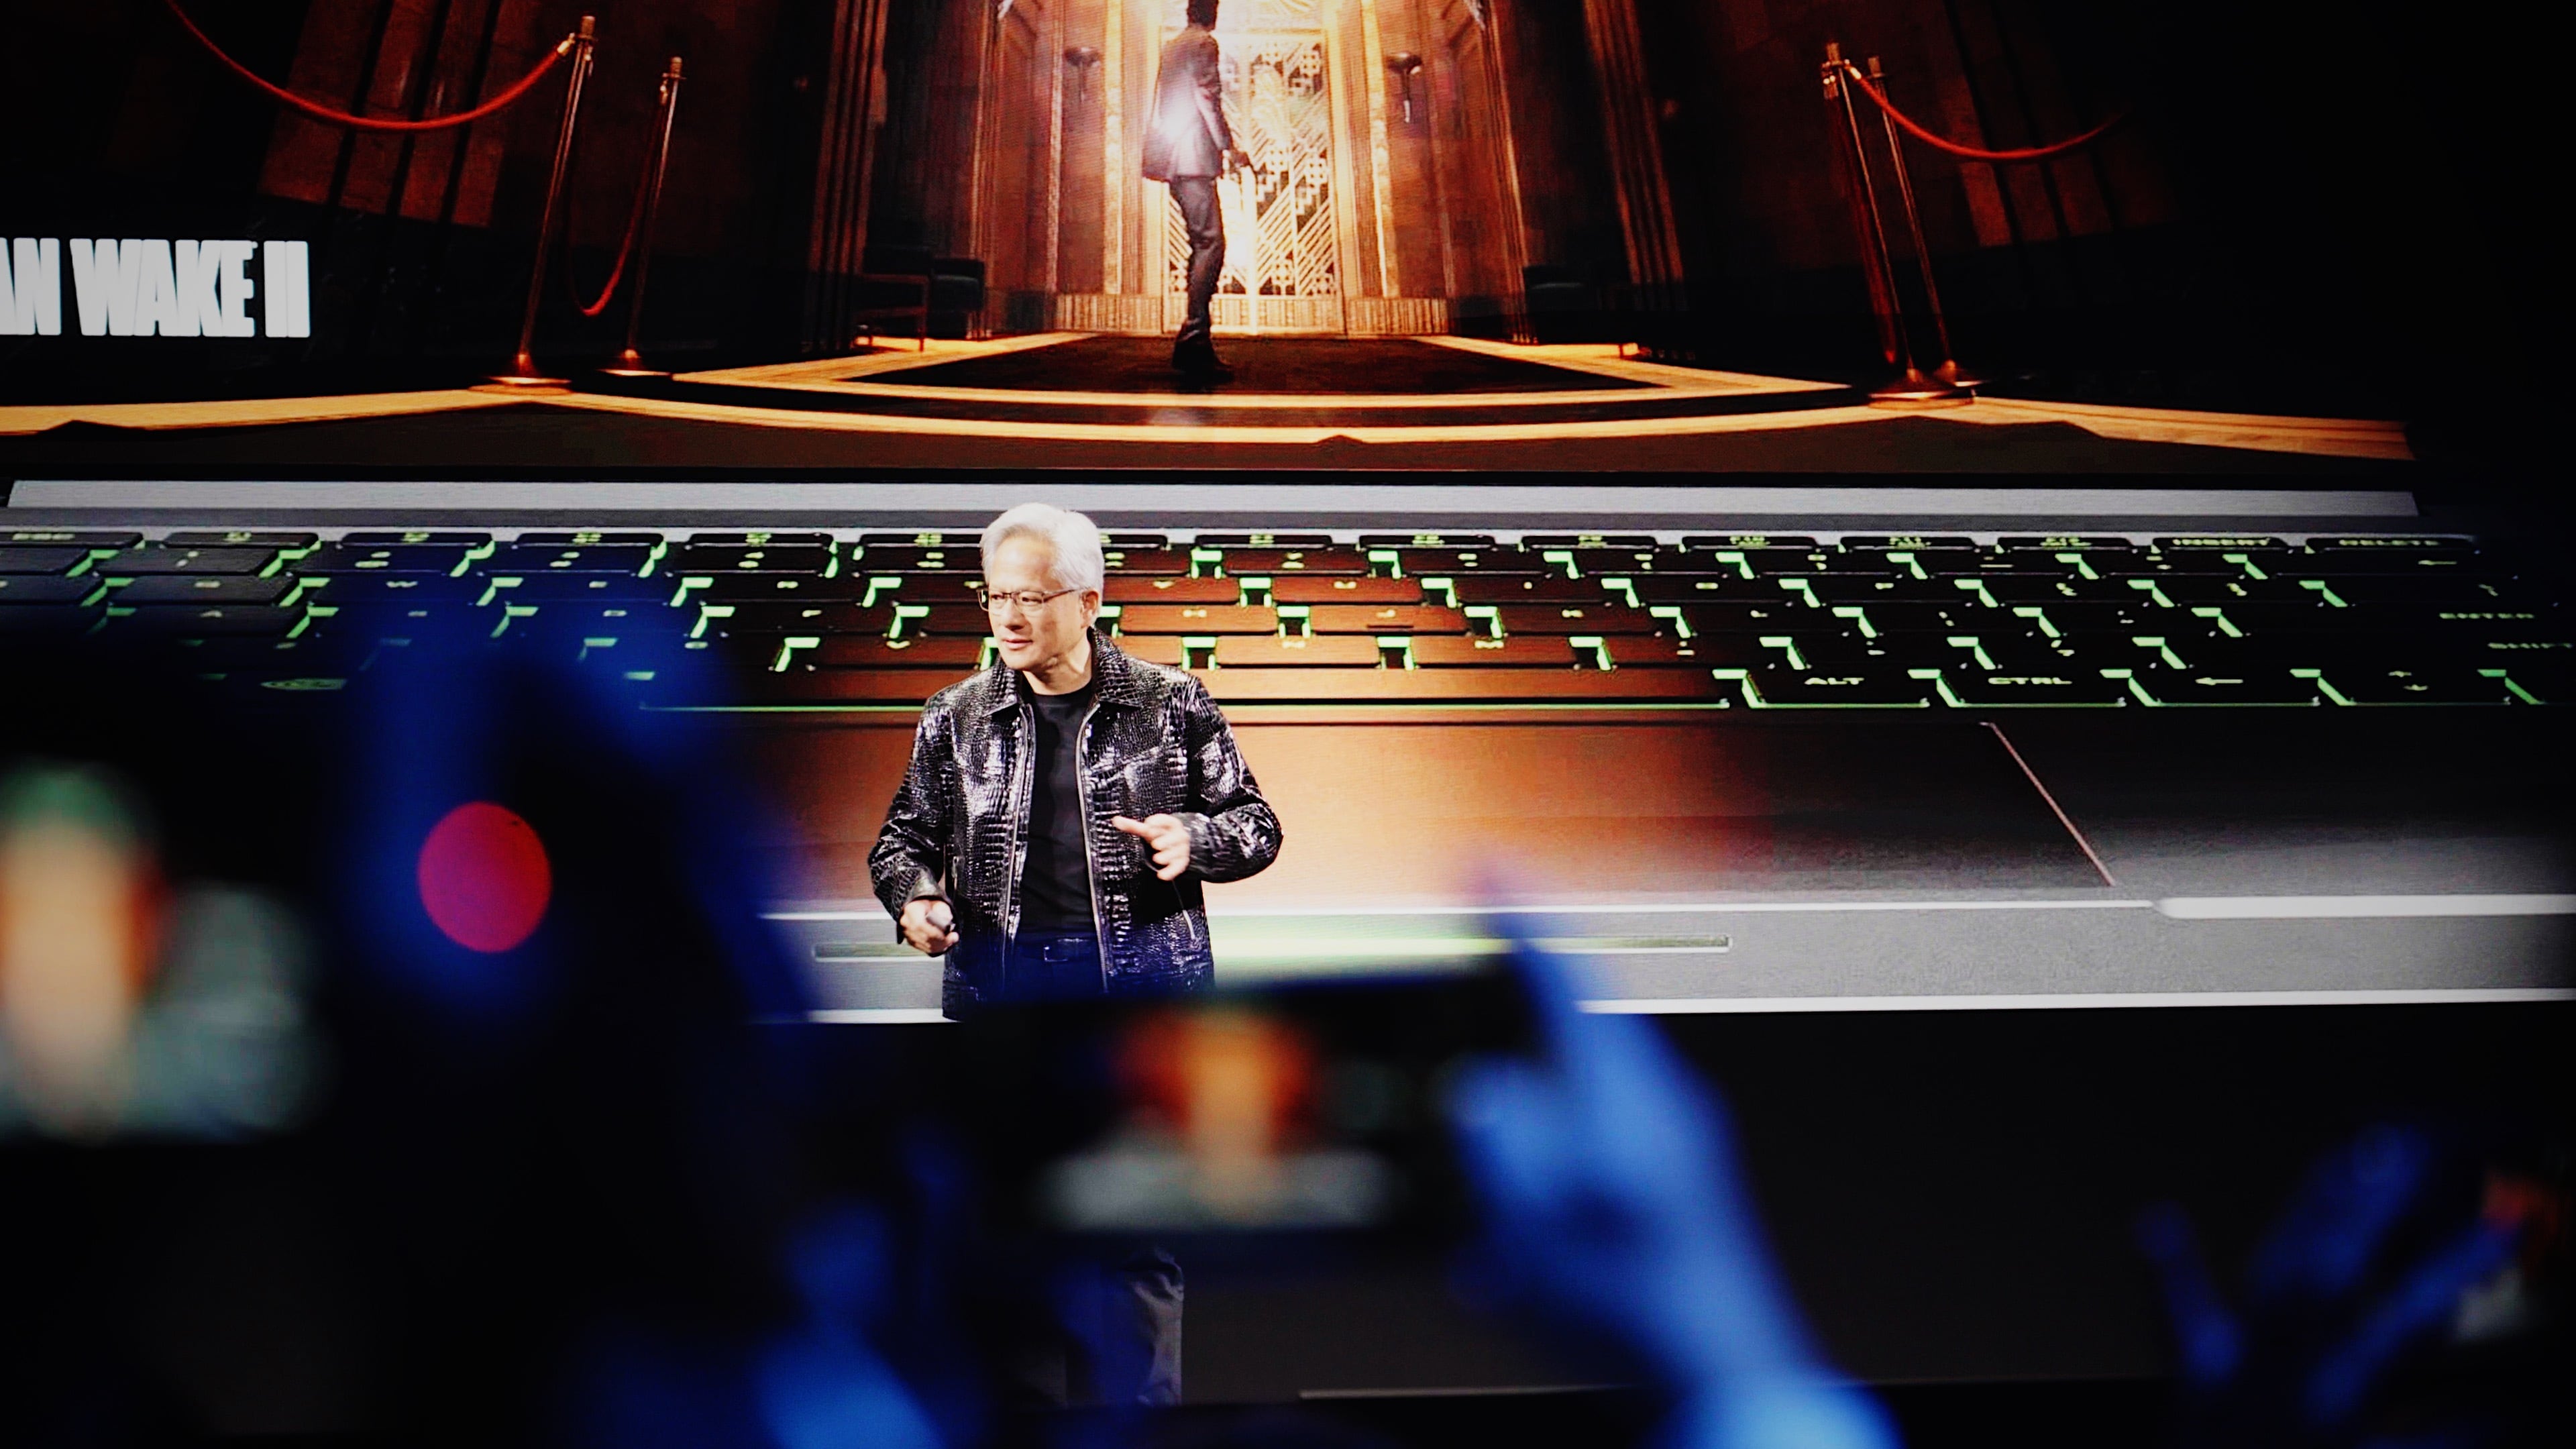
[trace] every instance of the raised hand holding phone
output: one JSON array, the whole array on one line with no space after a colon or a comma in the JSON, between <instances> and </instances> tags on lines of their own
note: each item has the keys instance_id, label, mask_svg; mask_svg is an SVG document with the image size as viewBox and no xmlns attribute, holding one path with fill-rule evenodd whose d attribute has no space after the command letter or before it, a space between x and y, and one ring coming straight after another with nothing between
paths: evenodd
<instances>
[{"instance_id":1,"label":"raised hand holding phone","mask_svg":"<svg viewBox=\"0 0 2576 1449\"><path fill-rule=\"evenodd\" d=\"M1836 1377L1817 1355L1774 1269L1737 1167L1723 1107L1643 1018L1582 1012L1569 965L1537 946L1513 921L1502 924L1539 1030L1541 1057L1485 1059L1463 1074L1449 1100L1464 1167L1479 1191L1486 1226L1478 1261L1514 1295L1549 1316L1613 1337L1655 1370L1678 1403L1657 1442L1692 1449L1895 1449L1895 1434L1874 1400Z\"/></svg>"}]
</instances>

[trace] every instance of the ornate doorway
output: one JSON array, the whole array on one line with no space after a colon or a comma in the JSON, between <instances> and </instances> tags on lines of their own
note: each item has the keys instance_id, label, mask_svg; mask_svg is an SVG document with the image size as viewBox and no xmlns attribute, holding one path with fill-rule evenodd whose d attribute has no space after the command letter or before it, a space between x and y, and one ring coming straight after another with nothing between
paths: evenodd
<instances>
[{"instance_id":1,"label":"ornate doorway","mask_svg":"<svg viewBox=\"0 0 2576 1449\"><path fill-rule=\"evenodd\" d=\"M1228 253L1212 312L1217 331L1231 334L1340 333L1344 330L1333 161L1334 121L1319 0L1229 0L1220 13L1226 112L1238 146L1252 163L1219 182ZM1184 289L1188 247L1178 208L1161 186L1147 189L1162 211L1164 331L1177 330L1185 313ZM1170 0L1164 38L1181 29L1181 0Z\"/></svg>"}]
</instances>

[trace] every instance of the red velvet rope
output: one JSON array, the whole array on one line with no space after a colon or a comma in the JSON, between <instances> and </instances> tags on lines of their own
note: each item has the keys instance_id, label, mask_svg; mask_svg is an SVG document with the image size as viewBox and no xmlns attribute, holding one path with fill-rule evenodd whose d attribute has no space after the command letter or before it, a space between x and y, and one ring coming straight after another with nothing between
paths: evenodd
<instances>
[{"instance_id":1,"label":"red velvet rope","mask_svg":"<svg viewBox=\"0 0 2576 1449\"><path fill-rule=\"evenodd\" d=\"M467 111L417 120L364 117L330 108L293 93L261 77L224 52L183 11L176 0L162 0L181 27L227 70L290 108L323 123L370 131L419 132L457 127L481 120L515 103L531 89L572 49L576 38L567 37L519 81L491 99Z\"/></svg>"},{"instance_id":2,"label":"red velvet rope","mask_svg":"<svg viewBox=\"0 0 2576 1449\"><path fill-rule=\"evenodd\" d=\"M580 314L586 317L597 317L607 309L633 256L640 232L651 178L649 169L651 157L648 151L646 173L639 176L636 193L627 228L609 278L595 301L588 304L577 304ZM566 275L569 281L569 266L567 260Z\"/></svg>"},{"instance_id":3,"label":"red velvet rope","mask_svg":"<svg viewBox=\"0 0 2576 1449\"><path fill-rule=\"evenodd\" d=\"M2129 119L2125 111L2072 138L2046 146L2001 150L1991 150L1959 144L1932 132L1905 115L1849 61L1844 62L1845 77L1904 130L1929 145L1959 157L1986 162L2024 162L2043 159L2076 149L2097 139Z\"/></svg>"}]
</instances>

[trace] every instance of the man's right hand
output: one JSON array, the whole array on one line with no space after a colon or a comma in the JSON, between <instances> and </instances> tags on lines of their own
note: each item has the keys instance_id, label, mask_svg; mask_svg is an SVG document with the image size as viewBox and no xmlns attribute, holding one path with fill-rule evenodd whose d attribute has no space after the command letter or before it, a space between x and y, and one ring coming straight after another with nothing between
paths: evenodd
<instances>
[{"instance_id":1,"label":"man's right hand","mask_svg":"<svg viewBox=\"0 0 2576 1449\"><path fill-rule=\"evenodd\" d=\"M907 945L926 954L937 955L954 948L959 940L950 906L943 900L924 896L908 902L903 909L900 919L900 927Z\"/></svg>"}]
</instances>

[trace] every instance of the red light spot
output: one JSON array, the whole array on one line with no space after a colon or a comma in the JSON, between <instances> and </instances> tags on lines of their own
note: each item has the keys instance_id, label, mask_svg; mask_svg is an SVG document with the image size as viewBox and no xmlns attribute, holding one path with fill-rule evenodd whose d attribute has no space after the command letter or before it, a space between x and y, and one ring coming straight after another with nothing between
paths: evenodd
<instances>
[{"instance_id":1,"label":"red light spot","mask_svg":"<svg viewBox=\"0 0 2576 1449\"><path fill-rule=\"evenodd\" d=\"M423 905L434 924L448 937L468 949L490 953L508 951L525 941L541 921L551 898L551 870L540 838L523 818L502 806L477 800L454 808L430 831L419 856L418 883Z\"/></svg>"}]
</instances>

